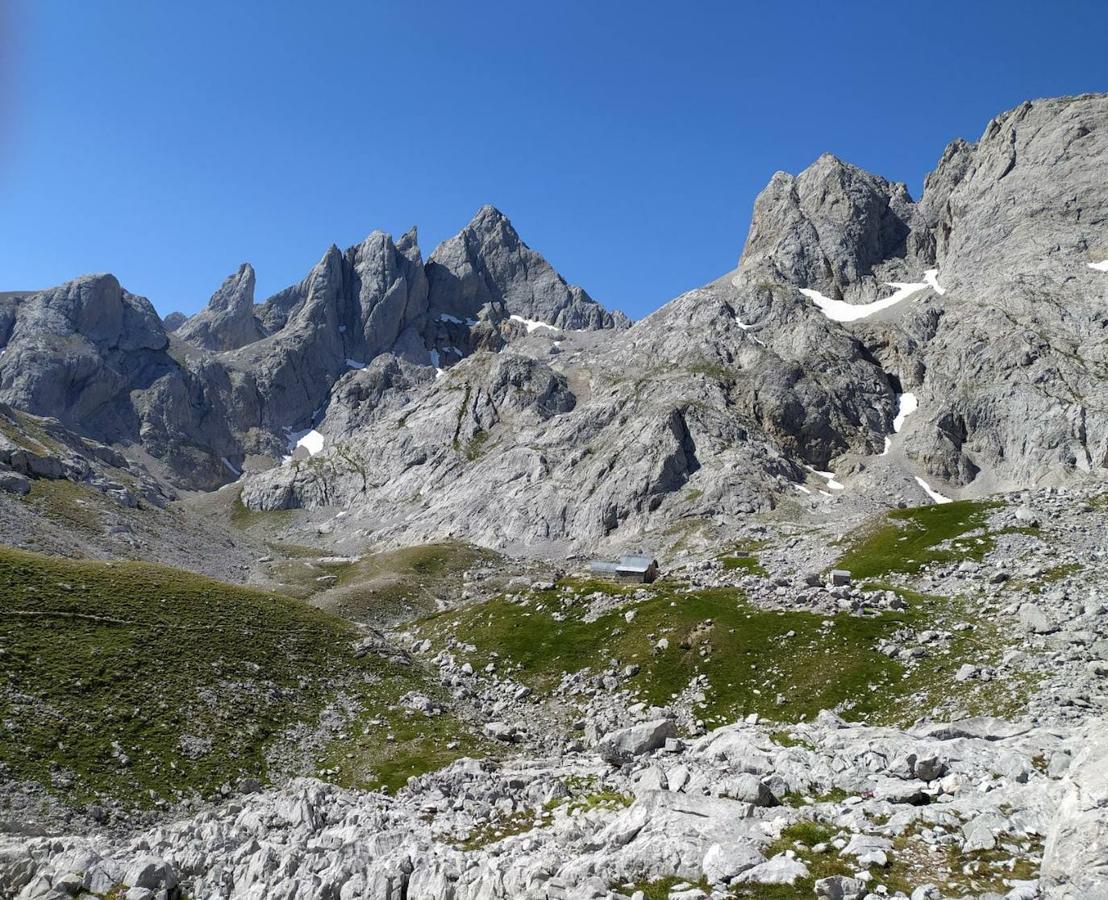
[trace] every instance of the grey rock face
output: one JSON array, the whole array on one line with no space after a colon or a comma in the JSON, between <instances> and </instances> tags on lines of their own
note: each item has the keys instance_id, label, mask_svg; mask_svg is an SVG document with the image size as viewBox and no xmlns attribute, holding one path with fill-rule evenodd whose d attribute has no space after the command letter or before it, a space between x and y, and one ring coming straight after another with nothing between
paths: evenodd
<instances>
[{"instance_id":1,"label":"grey rock face","mask_svg":"<svg viewBox=\"0 0 1108 900\"><path fill-rule=\"evenodd\" d=\"M609 313L580 288L566 283L544 258L525 244L507 218L493 206L484 206L460 233L436 248L428 263L432 313L474 318L481 307L490 303L502 307L506 315L514 315L568 329L622 328L630 323L621 313Z\"/></svg>"},{"instance_id":2,"label":"grey rock face","mask_svg":"<svg viewBox=\"0 0 1108 900\"><path fill-rule=\"evenodd\" d=\"M244 263L235 273L228 277L210 299L205 309L179 326L176 333L181 339L202 348L215 351L232 350L253 342L264 336L261 325L254 316L254 298L255 272L248 263Z\"/></svg>"},{"instance_id":3,"label":"grey rock face","mask_svg":"<svg viewBox=\"0 0 1108 900\"><path fill-rule=\"evenodd\" d=\"M0 294L0 399L36 414L54 416L97 439L121 444L136 443L165 465L173 478L190 487L211 487L223 482L248 454L279 456L285 452L285 430L312 427L332 408L335 428L353 430L359 417L370 420L385 398L408 394L432 378L428 364L444 367L479 349L498 351L527 329L505 323L516 309L573 327L609 327L615 320L577 288L571 288L537 255L522 243L508 221L498 214L494 223L465 232L483 235L466 259L491 277L483 282L485 294L476 305L441 296L432 315L426 269L447 273L442 265L424 267L414 229L395 242L381 231L343 252L332 246L303 281L254 306L255 274L247 263L225 281L202 312L188 320L174 319L174 342L148 302L123 290L112 276L88 276L47 292ZM390 358L364 376L353 376L385 353Z\"/></svg>"},{"instance_id":4,"label":"grey rock face","mask_svg":"<svg viewBox=\"0 0 1108 900\"><path fill-rule=\"evenodd\" d=\"M258 316L268 336L237 351L227 362L230 368L248 374L262 404L262 425L275 428L311 423L328 399L332 386L346 373L389 350L427 362L427 352L418 330L426 320L427 285L417 246L405 244L403 250L382 232L374 232L361 244L343 253L333 246L303 281L265 302Z\"/></svg>"},{"instance_id":5,"label":"grey rock face","mask_svg":"<svg viewBox=\"0 0 1108 900\"><path fill-rule=\"evenodd\" d=\"M7 327L2 329L6 352L0 358L0 393L5 401L31 412L86 423L122 416L120 406L132 383L154 376L163 360L161 354L169 344L159 318L148 301L125 292L111 275L85 276L58 288L14 300L4 309Z\"/></svg>"},{"instance_id":6,"label":"grey rock face","mask_svg":"<svg viewBox=\"0 0 1108 900\"><path fill-rule=\"evenodd\" d=\"M856 334L896 389L914 391L921 407L902 438L905 455L923 471L953 484L980 486L981 493L1030 483L1045 476L1061 482L1103 468L1108 452L1108 425L1096 410L1103 408L1102 350L1094 338L1105 327L1100 313L1107 275L1089 266L1108 257L1108 191L1094 173L1108 151L1108 96L1088 95L1027 103L994 119L976 144L953 141L928 179L921 203L913 205L905 190L825 156L798 176L777 175L759 198L739 273L744 284L784 283L850 302L867 302L892 293L881 281L922 282L924 269L935 269L935 284L886 313L838 327Z\"/></svg>"},{"instance_id":7,"label":"grey rock face","mask_svg":"<svg viewBox=\"0 0 1108 900\"><path fill-rule=\"evenodd\" d=\"M906 257L915 208L904 184L889 182L843 162L826 153L796 177L779 171L757 199L740 270L746 281L762 279L813 288L835 298L876 288L873 271L891 259Z\"/></svg>"},{"instance_id":8,"label":"grey rock face","mask_svg":"<svg viewBox=\"0 0 1108 900\"><path fill-rule=\"evenodd\" d=\"M360 418L363 428L342 414L335 421L353 432L323 424L335 443L309 465L286 465L247 480L243 502L261 509L342 504L377 534L411 541L460 533L497 547L590 546L609 536L649 527L665 528L677 515L697 509L734 516L770 505L774 494L805 477L796 457L820 468L843 451L877 452L894 410L893 390L856 340L783 291L738 288L728 279L686 295L632 328L592 344L597 335L562 338L557 355L549 337L534 337L494 356L478 353L453 366L445 376L389 400L388 414ZM814 352L828 360L818 378L801 361Z\"/></svg>"},{"instance_id":9,"label":"grey rock face","mask_svg":"<svg viewBox=\"0 0 1108 900\"><path fill-rule=\"evenodd\" d=\"M1070 773L1065 780L1067 791L1059 806L1046 843L1041 873L1042 883L1049 897L1078 897L1101 898L1108 897L1108 823L1103 813L1108 800L1108 730L1102 720L1089 724L1085 748L1075 760Z\"/></svg>"},{"instance_id":10,"label":"grey rock face","mask_svg":"<svg viewBox=\"0 0 1108 900\"><path fill-rule=\"evenodd\" d=\"M1103 468L1108 457L1108 421L1101 412L1106 398L1103 377L1103 304L1108 276L1088 266L1108 257L1108 186L1093 174L1108 153L1108 95L1029 102L996 118L975 145L953 143L929 180L920 206L919 245L934 249L936 267L948 291L935 316L924 329L905 323L920 336L916 351L926 375L928 426L910 439L907 452L955 482L966 483L983 472L983 484L1008 486L1046 477L1061 481Z\"/></svg>"},{"instance_id":11,"label":"grey rock face","mask_svg":"<svg viewBox=\"0 0 1108 900\"><path fill-rule=\"evenodd\" d=\"M183 313L175 311L164 317L163 322L163 327L167 333L172 333L178 330L184 324L188 321L188 317Z\"/></svg>"}]
</instances>

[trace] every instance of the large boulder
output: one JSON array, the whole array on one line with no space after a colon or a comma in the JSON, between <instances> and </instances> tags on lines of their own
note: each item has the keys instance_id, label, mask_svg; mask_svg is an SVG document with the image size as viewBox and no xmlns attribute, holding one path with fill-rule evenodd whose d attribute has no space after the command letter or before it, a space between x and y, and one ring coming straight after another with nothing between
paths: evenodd
<instances>
[{"instance_id":1,"label":"large boulder","mask_svg":"<svg viewBox=\"0 0 1108 900\"><path fill-rule=\"evenodd\" d=\"M613 765L622 765L631 761L637 757L661 748L667 739L676 737L677 733L673 720L666 718L641 723L610 733L599 741L596 748L599 755L606 761Z\"/></svg>"}]
</instances>

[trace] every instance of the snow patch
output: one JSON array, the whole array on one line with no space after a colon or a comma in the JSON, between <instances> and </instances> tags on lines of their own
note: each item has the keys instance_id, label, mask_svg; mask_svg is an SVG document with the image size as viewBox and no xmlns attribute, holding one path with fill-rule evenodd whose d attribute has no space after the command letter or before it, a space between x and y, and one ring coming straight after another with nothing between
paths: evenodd
<instances>
[{"instance_id":1,"label":"snow patch","mask_svg":"<svg viewBox=\"0 0 1108 900\"><path fill-rule=\"evenodd\" d=\"M444 313L439 316L440 321L459 325L463 324L462 320L454 316L449 314Z\"/></svg>"},{"instance_id":2,"label":"snow patch","mask_svg":"<svg viewBox=\"0 0 1108 900\"><path fill-rule=\"evenodd\" d=\"M224 465L231 473L237 477L242 475L241 471L236 468L228 459L226 456L221 458Z\"/></svg>"},{"instance_id":3,"label":"snow patch","mask_svg":"<svg viewBox=\"0 0 1108 900\"><path fill-rule=\"evenodd\" d=\"M951 498L946 497L931 488L929 484L922 478L916 476L915 480L928 496L932 499L935 504L944 504L953 502Z\"/></svg>"},{"instance_id":4,"label":"snow patch","mask_svg":"<svg viewBox=\"0 0 1108 900\"><path fill-rule=\"evenodd\" d=\"M445 370L441 366L441 358L438 350L431 350L429 353L431 365L435 368L436 372L435 378L439 379L445 374Z\"/></svg>"},{"instance_id":5,"label":"snow patch","mask_svg":"<svg viewBox=\"0 0 1108 900\"><path fill-rule=\"evenodd\" d=\"M311 457L322 451L325 441L324 436L315 429L310 429L305 431L295 432L289 432L288 439L288 449L291 454L299 447L304 447Z\"/></svg>"},{"instance_id":6,"label":"snow patch","mask_svg":"<svg viewBox=\"0 0 1108 900\"><path fill-rule=\"evenodd\" d=\"M816 470L809 466L805 466L810 472L823 478L827 481L827 486L833 490L844 490L845 486L841 482L837 481L835 474L833 472L829 472Z\"/></svg>"},{"instance_id":7,"label":"snow patch","mask_svg":"<svg viewBox=\"0 0 1108 900\"><path fill-rule=\"evenodd\" d=\"M1105 260L1098 263L1089 263L1088 267L1097 271L1104 272L1108 273L1108 260Z\"/></svg>"},{"instance_id":8,"label":"snow patch","mask_svg":"<svg viewBox=\"0 0 1108 900\"><path fill-rule=\"evenodd\" d=\"M914 393L906 392L898 396L898 410L893 422L893 431L898 434L901 430L907 417L918 410L918 402Z\"/></svg>"},{"instance_id":9,"label":"snow patch","mask_svg":"<svg viewBox=\"0 0 1108 900\"><path fill-rule=\"evenodd\" d=\"M347 358L345 361L347 366L352 369L363 369L366 367L366 363Z\"/></svg>"},{"instance_id":10,"label":"snow patch","mask_svg":"<svg viewBox=\"0 0 1108 900\"><path fill-rule=\"evenodd\" d=\"M800 492L807 495L809 495L813 492L805 486L797 484L794 484L793 487Z\"/></svg>"},{"instance_id":11,"label":"snow patch","mask_svg":"<svg viewBox=\"0 0 1108 900\"><path fill-rule=\"evenodd\" d=\"M915 394L911 392L906 392L897 395L897 411L892 424L894 433L901 432L907 417L918 410L918 400ZM892 440L890 436L885 436L884 443L884 449L880 455L884 456L889 453L892 445Z\"/></svg>"},{"instance_id":12,"label":"snow patch","mask_svg":"<svg viewBox=\"0 0 1108 900\"><path fill-rule=\"evenodd\" d=\"M895 292L887 298L865 304L852 304L845 301L831 299L812 289L800 289L801 293L815 303L828 319L839 322L850 322L863 319L892 306L930 286L927 282L910 283L894 282L885 282L886 285L894 288Z\"/></svg>"},{"instance_id":13,"label":"snow patch","mask_svg":"<svg viewBox=\"0 0 1108 900\"><path fill-rule=\"evenodd\" d=\"M929 269L924 272L924 281L929 286L939 295L945 295L946 289L941 287L937 281L938 269Z\"/></svg>"},{"instance_id":14,"label":"snow patch","mask_svg":"<svg viewBox=\"0 0 1108 900\"><path fill-rule=\"evenodd\" d=\"M540 328L545 328L557 332L561 330L545 322L527 319L513 313L509 318L513 321L519 322L525 325L526 329L529 334Z\"/></svg>"}]
</instances>

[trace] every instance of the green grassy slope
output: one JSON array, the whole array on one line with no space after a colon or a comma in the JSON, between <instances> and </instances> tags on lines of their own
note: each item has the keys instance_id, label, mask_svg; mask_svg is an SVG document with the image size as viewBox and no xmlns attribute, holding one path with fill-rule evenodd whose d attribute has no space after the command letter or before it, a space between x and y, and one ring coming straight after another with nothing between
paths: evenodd
<instances>
[{"instance_id":1,"label":"green grassy slope","mask_svg":"<svg viewBox=\"0 0 1108 900\"><path fill-rule=\"evenodd\" d=\"M968 534L985 528L989 513L997 504L983 501L959 501L951 503L890 511L879 524L866 530L834 566L849 570L857 581L895 572L910 574L919 571L924 565L982 558L993 546L992 536L984 534L971 538Z\"/></svg>"},{"instance_id":2,"label":"green grassy slope","mask_svg":"<svg viewBox=\"0 0 1108 900\"><path fill-rule=\"evenodd\" d=\"M974 633L961 633L944 648L934 648L910 678L904 664L878 651L878 640L895 638L904 628L943 628L961 620L965 610L946 598L910 594L910 609L863 617L761 609L748 603L738 589L685 590L660 582L643 598L586 623L585 604L557 591L542 592L524 606L501 598L424 620L419 630L440 645L454 634L478 649L469 656L475 667L484 664L495 650L518 679L543 692L555 687L564 672L601 671L614 659L621 666L636 664L641 671L625 683L644 701L664 706L698 674L709 679L700 713L707 724L721 723L752 712L775 722L809 719L821 710L839 708L847 718L906 724L943 702L955 702L975 711L1006 712L1011 702L992 685L955 683L953 673L966 661L980 662L1002 651ZM634 610L630 623L624 616Z\"/></svg>"},{"instance_id":3,"label":"green grassy slope","mask_svg":"<svg viewBox=\"0 0 1108 900\"><path fill-rule=\"evenodd\" d=\"M426 688L422 670L352 653L357 631L342 619L285 596L225 584L178 570L148 564L72 561L0 548L0 760L9 778L37 781L62 798L79 804L106 797L134 807L198 794L204 797L243 778L267 778L267 753L292 725L315 725L324 706L341 695L357 707L397 716L389 705L406 691ZM405 765L389 764L390 781L395 785L426 768L422 747L434 748L435 735L416 732ZM386 738L362 747L363 768L370 771ZM342 734L326 749L329 755L345 754Z\"/></svg>"}]
</instances>

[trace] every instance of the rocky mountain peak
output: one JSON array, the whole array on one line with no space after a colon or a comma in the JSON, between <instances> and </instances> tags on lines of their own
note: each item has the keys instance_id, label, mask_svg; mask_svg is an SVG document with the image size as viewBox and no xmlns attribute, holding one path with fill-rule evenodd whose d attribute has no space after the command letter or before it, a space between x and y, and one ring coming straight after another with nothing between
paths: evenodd
<instances>
[{"instance_id":1,"label":"rocky mountain peak","mask_svg":"<svg viewBox=\"0 0 1108 900\"><path fill-rule=\"evenodd\" d=\"M409 230L402 235L396 242L396 249L402 254L414 262L420 262L422 259L418 241L418 233L417 226L413 225Z\"/></svg>"},{"instance_id":2,"label":"rocky mountain peak","mask_svg":"<svg viewBox=\"0 0 1108 900\"><path fill-rule=\"evenodd\" d=\"M254 316L255 271L249 263L243 263L236 272L227 277L210 299L205 309L181 325L175 332L180 339L205 349L217 351L233 350L259 339L264 335L261 325Z\"/></svg>"},{"instance_id":3,"label":"rocky mountain peak","mask_svg":"<svg viewBox=\"0 0 1108 900\"><path fill-rule=\"evenodd\" d=\"M428 262L432 313L474 318L485 304L501 305L508 315L570 329L618 328L627 325L627 318L618 313L609 313L580 287L568 284L541 255L524 243L508 218L494 206L486 205L481 208L466 227L435 249Z\"/></svg>"},{"instance_id":4,"label":"rocky mountain peak","mask_svg":"<svg viewBox=\"0 0 1108 900\"><path fill-rule=\"evenodd\" d=\"M1108 238L1103 227L1108 206L1108 187L1098 174L1108 149L1108 94L1087 94L1026 102L991 119L976 144L957 139L947 147L936 170L928 177L920 207L927 240L934 248L936 261L955 278L974 278L1000 260L1029 272L1055 270L1060 278L1071 269L1070 255L1108 257Z\"/></svg>"},{"instance_id":5,"label":"rocky mountain peak","mask_svg":"<svg viewBox=\"0 0 1108 900\"><path fill-rule=\"evenodd\" d=\"M796 177L778 171L756 201L746 244L740 262L740 276L749 282L776 281L814 289L840 300L846 293L873 286L875 269L889 259L906 256L915 207L905 185L888 181L825 153Z\"/></svg>"},{"instance_id":6,"label":"rocky mountain peak","mask_svg":"<svg viewBox=\"0 0 1108 900\"><path fill-rule=\"evenodd\" d=\"M163 317L163 326L167 333L174 333L183 325L188 321L188 316L178 311L174 311Z\"/></svg>"}]
</instances>

